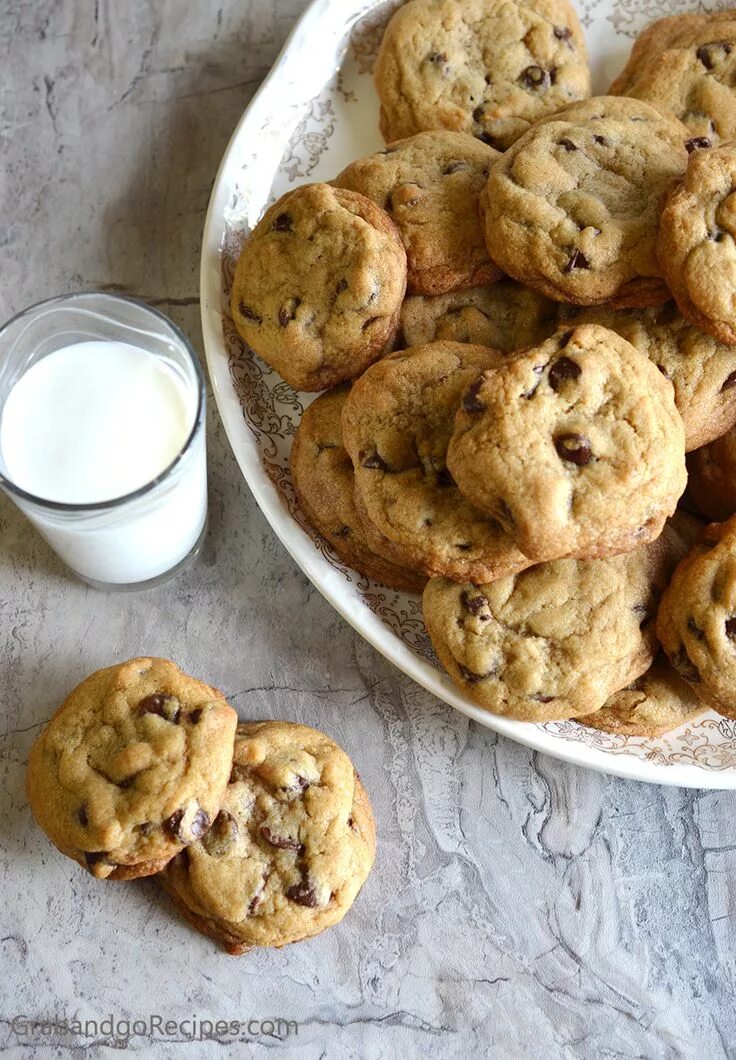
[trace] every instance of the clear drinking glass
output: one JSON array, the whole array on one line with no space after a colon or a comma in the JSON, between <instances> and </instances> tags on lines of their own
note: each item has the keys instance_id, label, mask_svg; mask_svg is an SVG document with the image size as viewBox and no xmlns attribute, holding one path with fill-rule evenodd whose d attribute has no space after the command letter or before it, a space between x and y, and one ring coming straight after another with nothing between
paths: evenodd
<instances>
[{"instance_id":1,"label":"clear drinking glass","mask_svg":"<svg viewBox=\"0 0 736 1060\"><path fill-rule=\"evenodd\" d=\"M33 496L12 481L0 451L0 485L72 571L85 582L102 589L136 589L150 587L173 575L197 553L205 536L207 515L206 438L206 397L203 375L198 357L181 331L161 313L134 299L96 291L53 298L21 312L0 329L0 416L12 387L35 363L58 349L87 340L119 341L134 345L165 361L193 397L196 412L190 433L175 459L155 478L129 494L97 503L65 504Z\"/></svg>"}]
</instances>

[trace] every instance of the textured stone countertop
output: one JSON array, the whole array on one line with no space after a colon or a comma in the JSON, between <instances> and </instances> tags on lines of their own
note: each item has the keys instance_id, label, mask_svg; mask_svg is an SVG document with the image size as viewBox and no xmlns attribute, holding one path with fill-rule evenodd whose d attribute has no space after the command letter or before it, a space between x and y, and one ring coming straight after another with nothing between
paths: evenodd
<instances>
[{"instance_id":1,"label":"textured stone countertop","mask_svg":"<svg viewBox=\"0 0 736 1060\"><path fill-rule=\"evenodd\" d=\"M250 498L212 406L210 421L211 530L203 553L185 574L150 593L102 595L72 580L11 504L0 498L1 705L0 710L0 1049L12 1056L81 1055L85 1039L62 1031L26 1038L12 1018L127 1019L296 1019L300 1030L284 1041L262 1032L232 1054L319 1057L723 1057L736 1055L734 926L736 922L736 827L734 794L666 789L625 782L560 764L479 728L404 679L341 620L291 561ZM153 883L98 883L56 852L33 824L23 791L25 757L41 725L68 690L92 669L136 654L162 654L223 689L244 718L296 718L328 730L354 758L374 801L380 836L376 868L344 924L309 943L235 959L223 954L170 913ZM201 348L197 281L200 238L212 175L236 121L278 52L305 0L0 0L0 177L1 317L55 292L105 286L140 296L170 314ZM170 1037L156 1035L154 1056L181 1056L188 1027ZM99 1031L93 1055L119 1055L122 1039ZM221 1045L196 1043L185 1055L221 1056ZM131 1052L152 1048L146 1035L128 1040Z\"/></svg>"}]
</instances>

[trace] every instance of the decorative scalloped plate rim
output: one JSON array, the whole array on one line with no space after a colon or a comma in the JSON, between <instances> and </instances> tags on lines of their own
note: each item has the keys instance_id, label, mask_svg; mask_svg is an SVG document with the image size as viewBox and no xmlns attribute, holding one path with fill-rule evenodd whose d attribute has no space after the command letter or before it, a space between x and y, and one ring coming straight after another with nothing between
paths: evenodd
<instances>
[{"instance_id":1,"label":"decorative scalloped plate rim","mask_svg":"<svg viewBox=\"0 0 736 1060\"><path fill-rule=\"evenodd\" d=\"M223 278L224 253L233 225L245 228L253 226L271 197L275 178L298 126L300 141L305 139L305 115L328 87L349 99L336 74L346 54L348 38L362 18L397 5L389 0L313 0L295 27L274 66L243 115L224 154L214 185L204 228L200 278L202 325L208 368L219 412L236 459L257 503L285 548L324 597L373 647L425 689L476 722L533 749L574 764L621 777L646 782L715 789L736 789L736 725L709 712L678 730L676 736L646 739L611 736L566 721L539 725L496 717L468 701L435 665L426 651L423 658L365 603L385 590L359 579L316 542L287 505L283 483L287 471L272 464L267 468L257 440L259 432L246 419L232 361L232 335L229 340L223 323L227 314ZM641 0L631 12L629 0L582 0L577 6L591 25L597 17L599 37L614 30L624 38L631 36L631 25L641 14ZM412 598L389 593L382 613L407 621L416 631L418 609ZM263 366L257 370L273 389L279 379ZM296 407L288 390L274 401ZM315 170L312 163L296 175L301 178ZM658 17L661 0L648 15ZM630 40L617 41L622 54Z\"/></svg>"}]
</instances>

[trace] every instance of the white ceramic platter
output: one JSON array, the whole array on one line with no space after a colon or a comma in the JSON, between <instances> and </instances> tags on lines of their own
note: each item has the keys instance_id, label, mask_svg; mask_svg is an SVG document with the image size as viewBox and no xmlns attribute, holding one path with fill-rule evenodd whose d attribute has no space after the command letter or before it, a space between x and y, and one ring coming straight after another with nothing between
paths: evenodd
<instances>
[{"instance_id":1,"label":"white ceramic platter","mask_svg":"<svg viewBox=\"0 0 736 1060\"><path fill-rule=\"evenodd\" d=\"M481 724L537 750L583 766L642 781L712 788L736 788L736 724L709 712L665 738L647 739L607 735L569 721L540 725L500 719L475 706L454 687L436 662L424 627L419 597L389 591L347 569L306 524L297 506L288 468L288 457L296 427L310 397L295 392L244 346L234 331L227 306L234 265L243 238L274 199L298 183L330 179L351 160L383 147L377 125L378 105L370 74L383 26L400 0L314 0L296 27L275 66L241 120L228 147L215 182L204 231L201 274L202 323L209 370L219 411L244 478L276 534L317 588L353 627L389 660L432 693ZM674 0L578 0L577 9L586 31L597 91L602 91L621 66L639 29L651 19L686 10L709 10L726 5Z\"/></svg>"}]
</instances>

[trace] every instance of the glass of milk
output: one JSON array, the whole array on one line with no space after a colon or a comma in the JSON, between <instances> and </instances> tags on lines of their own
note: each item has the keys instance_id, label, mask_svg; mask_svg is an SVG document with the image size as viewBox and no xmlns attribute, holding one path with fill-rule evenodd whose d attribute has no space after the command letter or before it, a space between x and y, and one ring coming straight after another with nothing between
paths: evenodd
<instances>
[{"instance_id":1,"label":"glass of milk","mask_svg":"<svg viewBox=\"0 0 736 1060\"><path fill-rule=\"evenodd\" d=\"M205 432L205 386L199 360L184 336L165 316L136 300L96 292L57 297L25 310L0 329L0 484L72 571L88 584L105 589L147 588L174 573L198 551L206 531L207 499Z\"/></svg>"}]
</instances>

